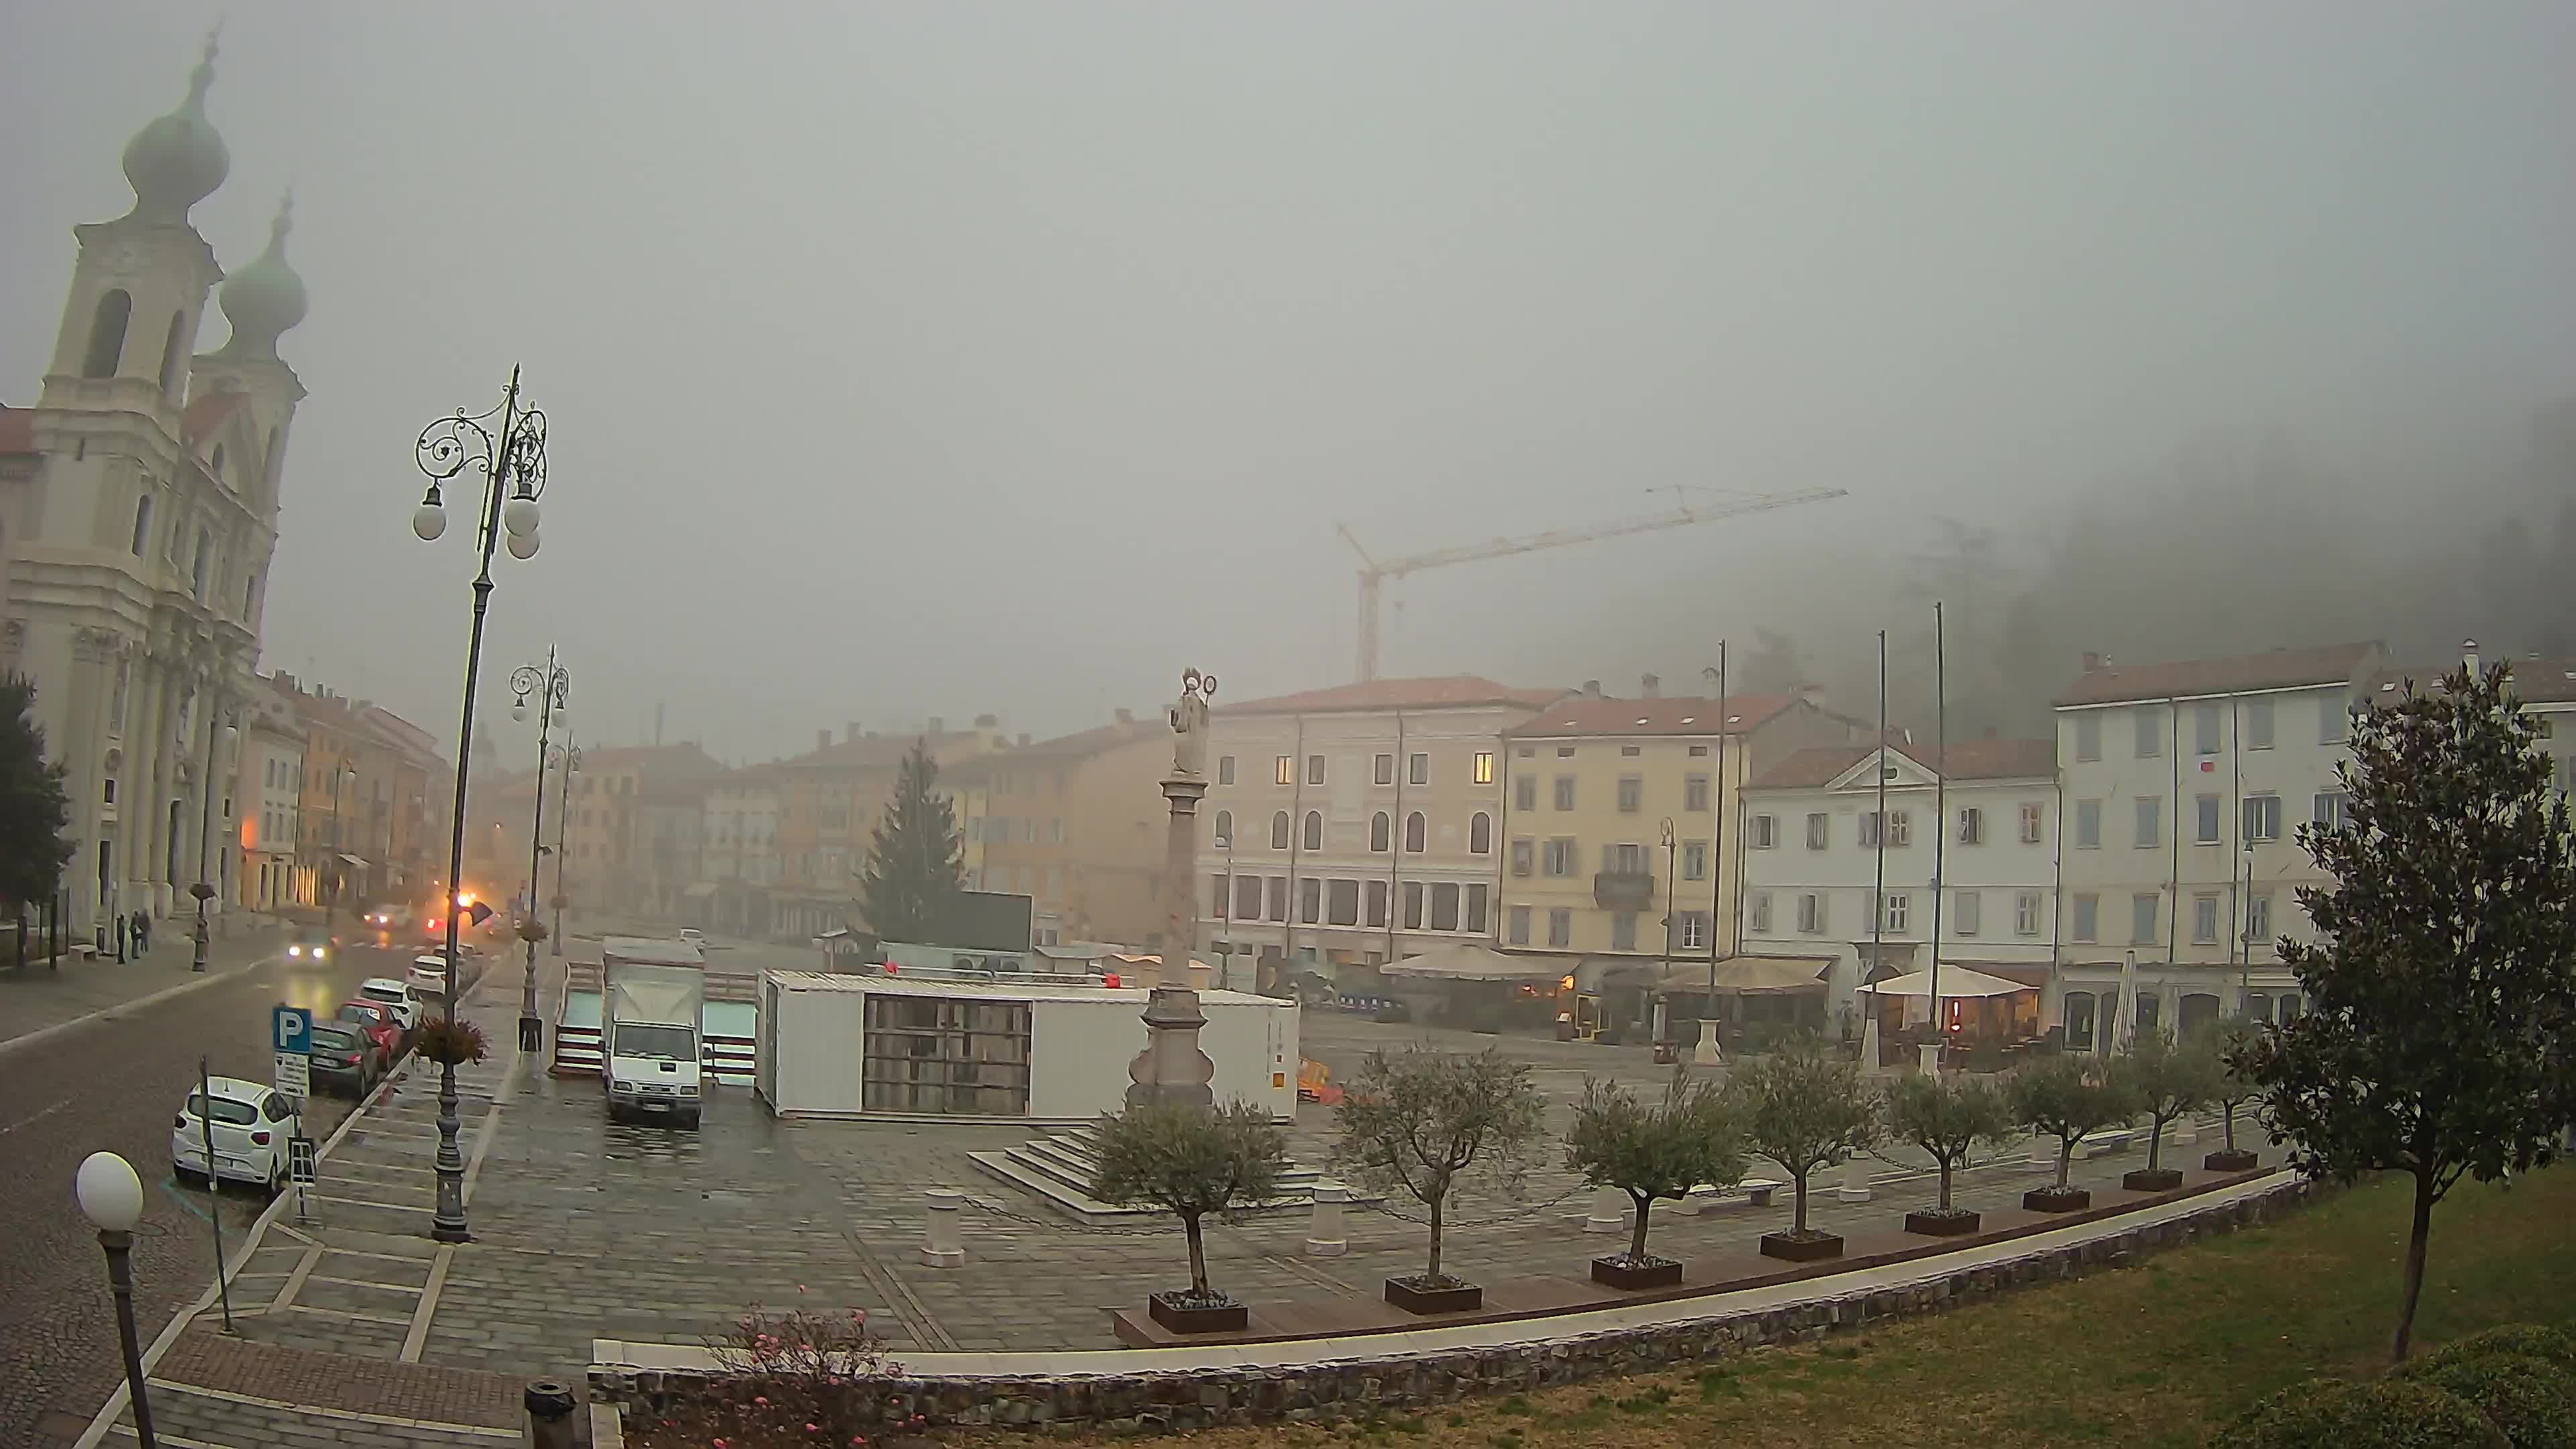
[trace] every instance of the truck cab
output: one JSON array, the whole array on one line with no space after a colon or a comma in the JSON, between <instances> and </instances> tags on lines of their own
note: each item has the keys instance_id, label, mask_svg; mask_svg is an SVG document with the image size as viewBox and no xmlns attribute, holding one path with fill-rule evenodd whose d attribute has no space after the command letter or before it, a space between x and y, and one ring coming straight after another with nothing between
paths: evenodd
<instances>
[{"instance_id":1,"label":"truck cab","mask_svg":"<svg viewBox=\"0 0 2576 1449\"><path fill-rule=\"evenodd\" d=\"M612 937L602 942L602 1074L609 1117L662 1120L695 1129L700 1123L703 1055L702 1024L705 995L703 959L695 947L683 941Z\"/></svg>"}]
</instances>

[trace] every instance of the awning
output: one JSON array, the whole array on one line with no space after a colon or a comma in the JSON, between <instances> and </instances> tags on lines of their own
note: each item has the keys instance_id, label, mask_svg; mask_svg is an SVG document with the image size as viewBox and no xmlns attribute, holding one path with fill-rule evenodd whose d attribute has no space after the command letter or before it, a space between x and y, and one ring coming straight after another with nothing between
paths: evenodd
<instances>
[{"instance_id":1,"label":"awning","mask_svg":"<svg viewBox=\"0 0 2576 1449\"><path fill-rule=\"evenodd\" d=\"M701 881L692 884L683 891L684 898L696 899L712 896L718 889L717 882Z\"/></svg>"},{"instance_id":2,"label":"awning","mask_svg":"<svg viewBox=\"0 0 2576 1449\"><path fill-rule=\"evenodd\" d=\"M1457 943L1380 967L1381 974L1390 977L1455 981L1516 981L1551 980L1565 973L1567 963L1560 957L1511 955L1472 943Z\"/></svg>"},{"instance_id":3,"label":"awning","mask_svg":"<svg viewBox=\"0 0 2576 1449\"><path fill-rule=\"evenodd\" d=\"M1714 971L1715 991L1726 994L1775 994L1824 989L1821 973L1830 965L1830 958L1782 956L1737 956L1718 960ZM1666 993L1705 993L1711 989L1710 968L1704 964L1679 964L1653 981L1653 989Z\"/></svg>"},{"instance_id":4,"label":"awning","mask_svg":"<svg viewBox=\"0 0 2576 1449\"><path fill-rule=\"evenodd\" d=\"M1943 999L1987 997L2010 994L2037 989L1960 966L1950 966L1940 970L1939 993ZM1932 992L1931 972L1919 971L1872 984L1863 989L1879 994L1927 998Z\"/></svg>"},{"instance_id":5,"label":"awning","mask_svg":"<svg viewBox=\"0 0 2576 1449\"><path fill-rule=\"evenodd\" d=\"M368 868L369 863L364 859L351 854L343 854L339 855L340 860L351 866L362 869Z\"/></svg>"}]
</instances>

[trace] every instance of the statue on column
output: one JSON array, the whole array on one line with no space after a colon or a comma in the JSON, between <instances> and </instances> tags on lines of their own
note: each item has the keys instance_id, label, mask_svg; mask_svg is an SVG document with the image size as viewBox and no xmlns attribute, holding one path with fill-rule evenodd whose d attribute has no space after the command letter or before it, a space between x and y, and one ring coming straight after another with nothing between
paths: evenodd
<instances>
[{"instance_id":1,"label":"statue on column","mask_svg":"<svg viewBox=\"0 0 2576 1449\"><path fill-rule=\"evenodd\" d=\"M1203 778L1205 774L1209 721L1209 703L1217 684L1216 676L1191 668L1184 671L1182 697L1168 711L1171 727L1175 733L1174 769L1177 775L1189 778Z\"/></svg>"}]
</instances>

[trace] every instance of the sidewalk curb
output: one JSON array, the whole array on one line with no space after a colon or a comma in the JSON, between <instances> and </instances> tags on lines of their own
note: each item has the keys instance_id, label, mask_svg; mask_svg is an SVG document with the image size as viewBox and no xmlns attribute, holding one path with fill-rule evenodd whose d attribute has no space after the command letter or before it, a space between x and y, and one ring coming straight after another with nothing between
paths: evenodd
<instances>
[{"instance_id":1,"label":"sidewalk curb","mask_svg":"<svg viewBox=\"0 0 2576 1449\"><path fill-rule=\"evenodd\" d=\"M117 1013L144 1008L265 967L283 958L273 951L241 966L221 971L210 970L204 974L128 1001L100 1008L85 1015L34 1030L0 1042L0 1058L17 1050L85 1027L104 1023Z\"/></svg>"}]
</instances>

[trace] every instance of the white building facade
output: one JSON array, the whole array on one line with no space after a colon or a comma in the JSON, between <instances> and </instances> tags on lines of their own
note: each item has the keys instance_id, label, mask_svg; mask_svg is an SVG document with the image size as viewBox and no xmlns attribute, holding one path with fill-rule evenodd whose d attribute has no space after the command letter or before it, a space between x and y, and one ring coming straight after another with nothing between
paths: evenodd
<instances>
[{"instance_id":1,"label":"white building facade","mask_svg":"<svg viewBox=\"0 0 2576 1449\"><path fill-rule=\"evenodd\" d=\"M1811 748L1786 757L1757 777L1743 795L1744 951L1752 955L1829 958L1827 1018L1850 1028L1858 1021L1857 989L1865 982L1930 968L1937 936L1939 961L2042 987L2054 960L2060 813L2052 742L2039 740L1956 742L1948 749L1946 789L1941 779L1942 755L1926 746L1892 744ZM1882 772L1885 816L1880 826Z\"/></svg>"},{"instance_id":2,"label":"white building facade","mask_svg":"<svg viewBox=\"0 0 2576 1449\"><path fill-rule=\"evenodd\" d=\"M2237 1013L2278 1020L2304 1005L2277 943L2312 936L2295 891L2326 882L2295 837L2300 823L2335 818L2343 805L2334 770L2347 758L2351 711L2369 700L2386 661L2379 645L2363 644L2125 667L2088 655L2085 672L2057 702L2057 746L2064 784L2066 831L2059 931L2062 942L2060 981L2043 1012L2064 1027L2068 1047L2104 1050L2143 1031L2198 1026Z\"/></svg>"},{"instance_id":3,"label":"white building facade","mask_svg":"<svg viewBox=\"0 0 2576 1449\"><path fill-rule=\"evenodd\" d=\"M237 822L225 808L256 658L288 432L304 388L275 351L276 338L304 317L304 288L283 258L287 216L281 209L267 252L225 283L220 296L232 337L213 354L193 353L209 293L224 274L187 212L223 182L230 159L203 111L214 59L211 45L180 108L137 133L122 157L137 203L124 218L75 228L80 246L56 343L34 409L0 411L0 544L8 568L0 664L32 678L50 755L65 767L74 858L64 877L65 920L101 931L118 914L186 910L189 883L238 881Z\"/></svg>"}]
</instances>

